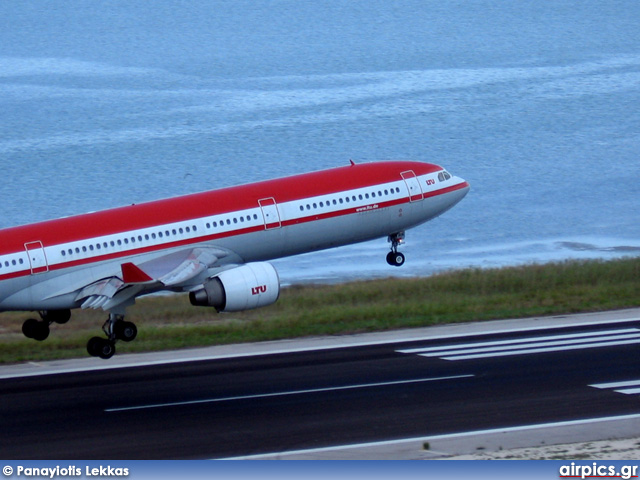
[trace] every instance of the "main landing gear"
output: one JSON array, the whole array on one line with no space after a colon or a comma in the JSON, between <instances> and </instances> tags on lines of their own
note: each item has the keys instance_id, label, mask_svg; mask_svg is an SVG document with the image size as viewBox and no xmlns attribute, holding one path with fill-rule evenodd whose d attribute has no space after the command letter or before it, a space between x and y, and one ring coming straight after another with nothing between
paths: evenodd
<instances>
[{"instance_id":1,"label":"main landing gear","mask_svg":"<svg viewBox=\"0 0 640 480\"><path fill-rule=\"evenodd\" d=\"M51 310L47 311L42 311L38 312L42 320L37 320L32 318L25 321L22 326L22 332L26 337L41 341L45 340L50 335L50 325L53 323L63 324L69 321L71 314L71 310Z\"/></svg>"},{"instance_id":2,"label":"main landing gear","mask_svg":"<svg viewBox=\"0 0 640 480\"><path fill-rule=\"evenodd\" d=\"M398 251L398 246L404 243L405 233L403 232L399 232L389 236L388 240L391 244L391 252L388 253L386 257L387 263L390 265L399 267L403 265L405 261L405 255Z\"/></svg>"},{"instance_id":3,"label":"main landing gear","mask_svg":"<svg viewBox=\"0 0 640 480\"><path fill-rule=\"evenodd\" d=\"M112 357L115 353L115 344L117 340L129 342L135 339L137 335L137 328L133 322L124 321L124 315L110 314L108 319L103 326L103 330L107 338L96 337L92 337L87 344L87 351L92 356L108 359Z\"/></svg>"},{"instance_id":4,"label":"main landing gear","mask_svg":"<svg viewBox=\"0 0 640 480\"><path fill-rule=\"evenodd\" d=\"M123 320L125 316L111 313L103 328L107 338L95 337L91 338L87 345L87 350L90 355L106 359L111 358L115 353L115 344L117 340L129 342L135 339L137 335L137 328L134 323ZM42 320L28 319L23 323L22 329L23 333L26 337L41 341L45 340L50 335L50 325L53 323L63 324L69 321L71 314L71 310L51 310L38 312Z\"/></svg>"}]
</instances>

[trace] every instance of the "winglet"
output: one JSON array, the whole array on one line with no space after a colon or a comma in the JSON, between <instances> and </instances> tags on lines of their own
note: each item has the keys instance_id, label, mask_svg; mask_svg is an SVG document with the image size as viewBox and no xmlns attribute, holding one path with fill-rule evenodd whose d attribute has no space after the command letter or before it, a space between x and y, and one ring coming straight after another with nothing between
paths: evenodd
<instances>
[{"instance_id":1,"label":"winglet","mask_svg":"<svg viewBox=\"0 0 640 480\"><path fill-rule=\"evenodd\" d=\"M350 162L351 166L355 166L356 165L354 161L352 160L354 159L350 159Z\"/></svg>"},{"instance_id":2,"label":"winglet","mask_svg":"<svg viewBox=\"0 0 640 480\"><path fill-rule=\"evenodd\" d=\"M153 279L138 267L132 263L128 262L121 265L122 273L122 279L125 284L145 283L153 281Z\"/></svg>"}]
</instances>

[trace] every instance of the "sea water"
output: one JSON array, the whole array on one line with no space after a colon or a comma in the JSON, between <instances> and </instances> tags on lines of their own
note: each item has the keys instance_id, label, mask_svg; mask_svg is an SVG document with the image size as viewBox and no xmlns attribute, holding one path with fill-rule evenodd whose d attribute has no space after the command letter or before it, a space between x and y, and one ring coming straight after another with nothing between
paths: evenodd
<instances>
[{"instance_id":1,"label":"sea water","mask_svg":"<svg viewBox=\"0 0 640 480\"><path fill-rule=\"evenodd\" d=\"M275 261L284 282L337 281L395 275L428 275L438 271L471 266L487 267L578 258L609 258L640 255L640 3L634 0L519 1L479 0L366 1L341 0L100 2L96 0L74 2L36 1L0 2L0 227L4 227L325 168L385 159L410 159L436 163L471 182L470 195L446 214L406 233L406 263L401 269L386 265L386 239Z\"/></svg>"}]
</instances>

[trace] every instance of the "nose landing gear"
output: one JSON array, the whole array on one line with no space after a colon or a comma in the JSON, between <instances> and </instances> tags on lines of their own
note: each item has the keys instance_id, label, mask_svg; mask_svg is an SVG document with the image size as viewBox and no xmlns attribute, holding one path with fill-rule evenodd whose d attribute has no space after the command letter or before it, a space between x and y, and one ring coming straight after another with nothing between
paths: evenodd
<instances>
[{"instance_id":1,"label":"nose landing gear","mask_svg":"<svg viewBox=\"0 0 640 480\"><path fill-rule=\"evenodd\" d=\"M125 321L123 315L111 314L103 326L103 330L107 338L96 337L92 337L87 344L87 350L90 355L106 359L112 358L116 351L115 344L117 340L129 342L135 339L137 335L137 328L134 323Z\"/></svg>"},{"instance_id":2,"label":"nose landing gear","mask_svg":"<svg viewBox=\"0 0 640 480\"><path fill-rule=\"evenodd\" d=\"M388 253L386 257L387 263L392 266L396 266L398 267L404 264L405 260L405 255L398 251L398 246L404 243L405 233L403 232L399 232L389 236L388 240L391 244L391 252Z\"/></svg>"}]
</instances>

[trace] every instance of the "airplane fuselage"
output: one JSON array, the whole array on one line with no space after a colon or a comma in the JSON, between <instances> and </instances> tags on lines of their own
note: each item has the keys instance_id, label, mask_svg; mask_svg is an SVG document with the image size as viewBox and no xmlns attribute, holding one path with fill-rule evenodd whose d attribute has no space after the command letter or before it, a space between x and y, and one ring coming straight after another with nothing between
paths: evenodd
<instances>
[{"instance_id":1,"label":"airplane fuselage","mask_svg":"<svg viewBox=\"0 0 640 480\"><path fill-rule=\"evenodd\" d=\"M137 296L160 290L187 291L192 292L222 272L247 264L389 236L395 238L406 230L436 217L460 201L469 189L468 183L436 165L418 162L396 161L360 164L134 205L0 230L0 310L23 310L54 311L81 307L102 308L121 315Z\"/></svg>"}]
</instances>

